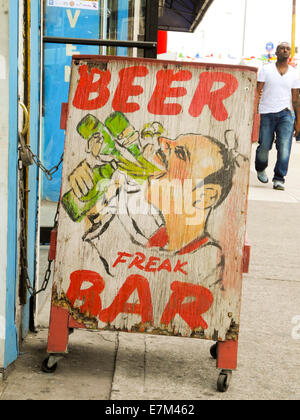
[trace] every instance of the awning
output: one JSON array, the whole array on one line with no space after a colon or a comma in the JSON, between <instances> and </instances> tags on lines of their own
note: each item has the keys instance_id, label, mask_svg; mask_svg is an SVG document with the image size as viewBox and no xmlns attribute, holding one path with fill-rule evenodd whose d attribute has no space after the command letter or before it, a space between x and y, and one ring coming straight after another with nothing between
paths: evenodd
<instances>
[{"instance_id":1,"label":"awning","mask_svg":"<svg viewBox=\"0 0 300 420\"><path fill-rule=\"evenodd\" d=\"M205 14L210 6L214 0L160 0L160 15L158 23L158 29L167 31L190 32L194 32L197 27L203 18Z\"/></svg>"}]
</instances>

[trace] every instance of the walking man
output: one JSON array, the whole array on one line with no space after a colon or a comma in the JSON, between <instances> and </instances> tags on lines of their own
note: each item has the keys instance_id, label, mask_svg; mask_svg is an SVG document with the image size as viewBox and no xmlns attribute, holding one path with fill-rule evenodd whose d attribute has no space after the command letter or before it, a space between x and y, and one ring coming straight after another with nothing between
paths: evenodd
<instances>
[{"instance_id":1,"label":"walking man","mask_svg":"<svg viewBox=\"0 0 300 420\"><path fill-rule=\"evenodd\" d=\"M260 99L259 106L259 112L261 119L259 137L259 145L256 151L255 167L259 181L263 183L268 183L268 177L265 170L268 166L268 162L269 152L272 148L273 141L276 139L277 161L274 169L273 184L273 188L279 190L284 190L285 177L287 174L293 135L300 133L300 105L299 94L300 82L296 70L287 63L291 53L291 47L286 41L278 45L276 51L277 60L276 63L271 63L262 67L258 75L257 91ZM295 113L295 121L294 123L293 109Z\"/></svg>"}]
</instances>

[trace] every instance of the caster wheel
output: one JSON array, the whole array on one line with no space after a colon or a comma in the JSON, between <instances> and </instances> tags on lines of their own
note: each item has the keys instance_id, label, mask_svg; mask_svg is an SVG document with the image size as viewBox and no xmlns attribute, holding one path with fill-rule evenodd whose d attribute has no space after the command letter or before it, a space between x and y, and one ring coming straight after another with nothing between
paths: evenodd
<instances>
[{"instance_id":1,"label":"caster wheel","mask_svg":"<svg viewBox=\"0 0 300 420\"><path fill-rule=\"evenodd\" d=\"M233 372L229 371L222 370L220 374L219 375L217 383L217 390L220 392L225 392L228 390L230 383L232 375L232 373Z\"/></svg>"},{"instance_id":2,"label":"caster wheel","mask_svg":"<svg viewBox=\"0 0 300 420\"><path fill-rule=\"evenodd\" d=\"M217 343L216 343L212 346L211 346L210 350L210 354L212 358L216 360L217 358Z\"/></svg>"},{"instance_id":3,"label":"caster wheel","mask_svg":"<svg viewBox=\"0 0 300 420\"><path fill-rule=\"evenodd\" d=\"M42 365L41 370L46 373L54 373L56 371L57 367L57 363L56 363L50 367L48 365L49 357L48 357L43 361Z\"/></svg>"}]
</instances>

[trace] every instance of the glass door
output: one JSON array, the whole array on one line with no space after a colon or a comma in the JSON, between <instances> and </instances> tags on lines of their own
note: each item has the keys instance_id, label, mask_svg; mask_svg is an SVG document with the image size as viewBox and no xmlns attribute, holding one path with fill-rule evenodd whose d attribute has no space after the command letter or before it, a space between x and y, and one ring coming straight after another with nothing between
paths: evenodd
<instances>
[{"instance_id":1,"label":"glass door","mask_svg":"<svg viewBox=\"0 0 300 420\"><path fill-rule=\"evenodd\" d=\"M43 64L42 149L42 161L47 168L52 168L58 163L63 152L65 132L60 127L61 104L68 102L68 92L70 76L70 67L72 55L84 54L89 55L99 54L104 55L133 56L143 57L145 49L152 47L146 41L147 34L145 33L147 10L152 10L152 15L156 1L143 0L44 0L44 51ZM48 180L43 174L41 199L56 202L58 202L60 193L61 167L53 176L53 180Z\"/></svg>"}]
</instances>

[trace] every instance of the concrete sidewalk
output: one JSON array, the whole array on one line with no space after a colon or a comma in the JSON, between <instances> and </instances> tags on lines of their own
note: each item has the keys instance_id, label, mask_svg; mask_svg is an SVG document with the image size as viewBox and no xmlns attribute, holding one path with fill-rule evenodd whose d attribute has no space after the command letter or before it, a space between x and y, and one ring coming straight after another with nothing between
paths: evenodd
<instances>
[{"instance_id":1,"label":"concrete sidewalk","mask_svg":"<svg viewBox=\"0 0 300 420\"><path fill-rule=\"evenodd\" d=\"M252 166L250 180L249 203L247 229L251 250L250 271L244 277L238 364L238 369L234 372L229 390L223 394L216 391L218 371L215 367L215 361L209 356L209 349L212 343L202 340L134 334L76 330L70 337L69 354L58 363L57 371L53 374L42 373L40 368L43 360L46 356L49 294L39 301L39 326L36 334L28 334L14 368L0 389L0 400L78 400L82 399L101 400L201 400L285 399L289 400L300 399L300 334L293 322L300 313L300 225L299 221L300 207L300 144L294 143L289 173L285 191L274 191L271 184L259 184ZM41 248L41 258L47 258L47 247ZM271 156L270 169L275 159L274 151Z\"/></svg>"}]
</instances>

